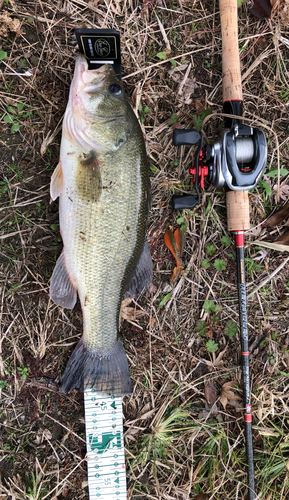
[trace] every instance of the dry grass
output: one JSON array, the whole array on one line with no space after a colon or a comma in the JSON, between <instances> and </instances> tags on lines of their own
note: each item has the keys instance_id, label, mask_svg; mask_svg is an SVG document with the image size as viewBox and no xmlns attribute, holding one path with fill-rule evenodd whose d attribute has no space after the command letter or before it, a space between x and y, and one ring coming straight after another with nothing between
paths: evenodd
<instances>
[{"instance_id":1,"label":"dry grass","mask_svg":"<svg viewBox=\"0 0 289 500\"><path fill-rule=\"evenodd\" d=\"M226 328L239 320L234 252L227 239L226 212L224 192L205 187L200 206L181 215L187 228L184 254L185 272L170 290L169 283L174 264L162 237L169 226L177 227L179 214L173 213L170 202L172 193L191 190L188 172L193 160L193 150L175 148L172 143L172 125L179 121L185 128L201 124L203 111L209 108L215 113L222 112L221 65L221 34L217 2L148 0L140 4L132 0L82 0L36 1L4 0L0 17L0 51L7 51L7 57L0 62L1 149L0 170L0 317L1 322L0 355L1 416L0 421L0 499L87 499L83 406L82 394L59 395L58 382L74 344L81 334L82 320L79 304L70 312L51 304L48 293L49 280L60 249L57 203L49 204L49 184L51 173L58 160L61 122L65 108L77 50L74 37L75 27L114 28L121 32L124 84L134 110L149 108L141 117L151 166L153 201L149 224L149 238L154 264L153 286L134 306L146 313L131 323L123 322L122 334L130 362L134 390L124 401L128 491L128 499L152 499L185 500L206 492L202 498L229 499L243 498L246 490L245 447L242 423L239 335L228 336ZM256 486L261 499L288 499L289 446L288 441L289 339L288 304L289 270L287 257L274 251L260 251L250 244L255 238L276 238L284 226L265 231L260 225L276 205L277 178L266 176L250 196L252 229L248 233L246 250L250 333ZM286 168L289 160L288 83L288 2L280 1L272 20L260 20L250 15L244 5L239 11L239 35L246 119L265 126L269 147L267 172L277 168L277 135L281 167ZM204 126L208 141L216 139L222 118L214 117ZM287 175L280 178L282 201L288 197ZM214 265L216 258L224 261L227 267L220 272ZM217 344L217 352L209 352L206 344L210 340ZM221 309L213 312L206 301L211 301ZM166 60L161 60L156 54L166 52ZM4 122L7 115L12 117L12 123ZM206 258L210 267L201 265Z\"/></svg>"}]
</instances>

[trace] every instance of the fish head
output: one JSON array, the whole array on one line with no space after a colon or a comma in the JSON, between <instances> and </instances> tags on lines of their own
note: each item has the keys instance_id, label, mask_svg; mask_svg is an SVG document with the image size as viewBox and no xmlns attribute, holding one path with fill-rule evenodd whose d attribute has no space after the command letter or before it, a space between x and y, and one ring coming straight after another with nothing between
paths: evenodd
<instances>
[{"instance_id":1,"label":"fish head","mask_svg":"<svg viewBox=\"0 0 289 500\"><path fill-rule=\"evenodd\" d=\"M70 92L70 96L68 108L68 113L72 119L70 122L70 130L80 143L86 142L90 147L99 148L101 146L108 150L116 150L124 144L130 135L132 130L131 109L124 92L123 87L110 64L106 64L97 69L89 70L87 62L84 56L78 56L76 60L75 70Z\"/></svg>"}]
</instances>

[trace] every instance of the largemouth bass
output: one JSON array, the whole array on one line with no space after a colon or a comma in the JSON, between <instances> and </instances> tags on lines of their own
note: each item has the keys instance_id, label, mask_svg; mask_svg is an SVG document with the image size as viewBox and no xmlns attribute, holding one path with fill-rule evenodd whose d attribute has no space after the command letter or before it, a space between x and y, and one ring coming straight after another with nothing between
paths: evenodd
<instances>
[{"instance_id":1,"label":"largemouth bass","mask_svg":"<svg viewBox=\"0 0 289 500\"><path fill-rule=\"evenodd\" d=\"M64 308L73 308L79 294L83 317L83 336L69 360L61 381L61 390L68 393L74 388L82 390L89 387L101 392L122 395L132 392L127 357L119 335L119 314L121 301L124 294L134 296L149 286L152 278L152 263L149 248L145 238L149 199L149 174L144 141L138 121L111 66L105 65L96 70L89 70L85 58L78 55L63 125L59 164L52 175L50 192L53 201L59 196L60 229L64 247L52 275L50 289L51 300Z\"/></svg>"}]
</instances>

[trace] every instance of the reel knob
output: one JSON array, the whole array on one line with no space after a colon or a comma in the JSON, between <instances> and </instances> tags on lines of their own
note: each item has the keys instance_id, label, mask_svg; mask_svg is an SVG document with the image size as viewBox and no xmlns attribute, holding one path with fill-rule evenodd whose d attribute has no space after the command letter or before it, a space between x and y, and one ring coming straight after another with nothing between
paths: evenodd
<instances>
[{"instance_id":1,"label":"reel knob","mask_svg":"<svg viewBox=\"0 0 289 500\"><path fill-rule=\"evenodd\" d=\"M191 209L195 207L195 206L199 204L199 200L197 199L192 195L183 195L181 196L175 195L172 196L172 201L173 209L175 210L179 210L187 208L187 209Z\"/></svg>"},{"instance_id":2,"label":"reel knob","mask_svg":"<svg viewBox=\"0 0 289 500\"><path fill-rule=\"evenodd\" d=\"M192 145L196 144L200 141L202 137L201 133L194 129L175 129L173 133L173 142L175 146L188 145Z\"/></svg>"}]
</instances>

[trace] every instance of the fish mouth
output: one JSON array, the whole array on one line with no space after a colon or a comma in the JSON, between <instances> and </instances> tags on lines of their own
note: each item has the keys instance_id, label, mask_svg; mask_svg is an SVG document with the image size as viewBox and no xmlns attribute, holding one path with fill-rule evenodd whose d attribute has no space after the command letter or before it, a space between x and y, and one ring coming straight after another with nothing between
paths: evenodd
<instances>
[{"instance_id":1,"label":"fish mouth","mask_svg":"<svg viewBox=\"0 0 289 500\"><path fill-rule=\"evenodd\" d=\"M107 81L107 75L111 70L110 65L103 65L97 69L89 70L87 60L83 55L79 55L76 60L75 69L75 73L77 85L77 93L84 92L88 94L97 92L103 88Z\"/></svg>"},{"instance_id":2,"label":"fish mouth","mask_svg":"<svg viewBox=\"0 0 289 500\"><path fill-rule=\"evenodd\" d=\"M72 110L72 114L76 117L77 115L83 119L87 113L84 106L84 97L101 92L107 80L107 75L111 69L104 65L97 69L92 70L88 70L88 64L86 58L82 55L78 55L76 59L73 79L71 84L69 102Z\"/></svg>"},{"instance_id":3,"label":"fish mouth","mask_svg":"<svg viewBox=\"0 0 289 500\"><path fill-rule=\"evenodd\" d=\"M97 113L90 104L90 98L101 94L108 82L114 71L111 65L106 64L96 69L88 70L88 64L86 58L82 55L78 55L75 64L74 74L70 89L69 102L66 115L67 129L69 129L71 137L77 138L78 142L81 135L81 144L86 146L91 144L90 138L87 135L87 130L92 123L96 122L96 117ZM111 120L106 116L98 116L97 121L104 123ZM117 116L113 118L118 119L122 117Z\"/></svg>"},{"instance_id":4,"label":"fish mouth","mask_svg":"<svg viewBox=\"0 0 289 500\"><path fill-rule=\"evenodd\" d=\"M101 67L95 70L85 70L82 74L82 80L85 85L84 89L83 87L83 92L89 93L93 93L98 91L97 90L102 88L105 84L107 80L106 75L107 72L105 67Z\"/></svg>"},{"instance_id":5,"label":"fish mouth","mask_svg":"<svg viewBox=\"0 0 289 500\"><path fill-rule=\"evenodd\" d=\"M82 90L82 92L88 93L96 93L98 89L100 89L104 86L106 82L106 78L105 78L100 81L100 82L92 84L94 85L89 85L85 86Z\"/></svg>"}]
</instances>

